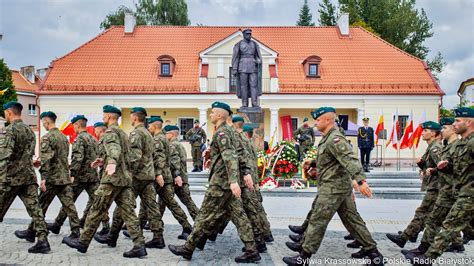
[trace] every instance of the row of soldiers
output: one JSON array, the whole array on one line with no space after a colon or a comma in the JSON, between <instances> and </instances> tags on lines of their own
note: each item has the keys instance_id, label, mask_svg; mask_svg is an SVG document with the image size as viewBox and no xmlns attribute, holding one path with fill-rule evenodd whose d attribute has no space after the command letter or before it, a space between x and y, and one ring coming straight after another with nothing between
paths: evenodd
<instances>
[{"instance_id":1,"label":"row of soldiers","mask_svg":"<svg viewBox=\"0 0 474 266\"><path fill-rule=\"evenodd\" d=\"M87 132L87 118L82 115L75 116L71 121L78 136L72 146L71 163L68 163L69 144L67 139L55 126L56 116L53 112L45 112L40 115L43 126L48 132L40 141L40 159L33 161L35 137L30 128L21 121L22 105L16 102L11 102L4 105L8 125L0 137L0 149L2 153L0 160L0 206L1 220L17 195L22 199L32 220L27 230L16 230L15 236L31 242L39 241L27 251L34 253L46 253L51 250L47 239L48 229L57 235L67 216L71 226L71 234L63 239L64 243L82 253L86 252L92 239L115 248L120 231L125 223L128 230L123 232L133 240L134 248L124 253L124 257L142 257L146 255L146 248L164 248L162 216L167 206L183 228L183 233L177 238L186 239L197 229L201 234L197 242L202 249L207 239L213 240L222 232L229 221L244 223L247 227L243 233L246 237L246 251L235 260L243 263L260 259L256 247L261 252L266 250L265 241L273 241L256 180L257 176L256 153L251 144L252 128L243 127L243 118L237 116L230 122L227 115L213 120L216 126L223 118L230 133L230 140L224 148L232 148L236 161L229 169L222 161L222 154L228 162L227 153L214 150L219 147L216 135L209 151L208 163L211 169L210 184L216 179L224 192L234 191L235 201L232 206L233 211L224 212L212 228L203 217L210 214L204 206L200 211L192 200L188 184L185 149L178 140L179 128L173 125L163 127L163 120L158 116L147 117L146 109L139 107L132 108L130 117L133 129L128 137L117 124L122 112L118 108L108 105L103 107L103 122L94 124L99 143ZM62 208L54 223L45 224L44 215L55 195L61 200ZM84 189L89 195L89 202L80 221L74 203ZM187 208L196 225L194 231L184 212L174 198L175 193ZM145 243L142 230L148 221L154 238ZM117 206L114 211L112 225L109 230L108 210L114 200ZM33 167L38 167L41 174L40 193L38 198L36 176ZM134 211L137 197L142 199L138 218ZM212 106L218 112L223 106L230 110L227 104L217 103ZM234 182L222 183L224 176L232 177ZM245 220L235 221L234 213ZM103 226L102 231L95 233L101 222ZM235 129L227 124L234 122ZM226 169L232 174L221 172ZM147 119L148 128L144 127ZM80 227L85 227L81 234Z\"/></svg>"}]
</instances>

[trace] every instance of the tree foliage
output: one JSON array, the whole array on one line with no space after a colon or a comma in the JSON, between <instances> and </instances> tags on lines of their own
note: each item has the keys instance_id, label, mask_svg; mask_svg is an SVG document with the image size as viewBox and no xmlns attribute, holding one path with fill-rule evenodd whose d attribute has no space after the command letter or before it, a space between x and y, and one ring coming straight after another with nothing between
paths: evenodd
<instances>
[{"instance_id":1,"label":"tree foliage","mask_svg":"<svg viewBox=\"0 0 474 266\"><path fill-rule=\"evenodd\" d=\"M6 64L3 59L0 59L0 92L4 92L0 96L0 116L4 117L4 112L3 105L8 102L17 100L17 97L15 89L13 83L11 72L7 65Z\"/></svg>"},{"instance_id":2,"label":"tree foliage","mask_svg":"<svg viewBox=\"0 0 474 266\"><path fill-rule=\"evenodd\" d=\"M300 11L299 18L299 19L297 22L297 26L315 26L315 24L312 19L312 16L311 11L307 2L307 0L305 0L303 5Z\"/></svg>"}]
</instances>

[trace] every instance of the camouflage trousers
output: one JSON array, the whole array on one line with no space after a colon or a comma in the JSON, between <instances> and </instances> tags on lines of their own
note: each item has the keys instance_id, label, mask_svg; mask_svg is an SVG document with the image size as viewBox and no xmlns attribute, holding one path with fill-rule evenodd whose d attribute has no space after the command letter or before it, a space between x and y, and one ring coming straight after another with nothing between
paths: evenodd
<instances>
[{"instance_id":1,"label":"camouflage trousers","mask_svg":"<svg viewBox=\"0 0 474 266\"><path fill-rule=\"evenodd\" d=\"M95 197L86 220L84 230L80 237L80 242L88 247L100 223L103 218L103 214L109 211L108 210L114 201L117 206L117 212L127 225L128 230L135 246L144 246L144 240L143 233L140 228L138 219L135 213L136 201L132 188L128 187L118 187L111 184L100 184L98 189L95 192Z\"/></svg>"},{"instance_id":2,"label":"camouflage trousers","mask_svg":"<svg viewBox=\"0 0 474 266\"><path fill-rule=\"evenodd\" d=\"M304 231L305 230L306 230L308 226L313 210L316 209L316 204L318 196L316 196L312 203L312 204L311 208L306 217L302 225L301 225Z\"/></svg>"},{"instance_id":3,"label":"camouflage trousers","mask_svg":"<svg viewBox=\"0 0 474 266\"><path fill-rule=\"evenodd\" d=\"M456 200L442 224L442 228L437 234L433 242L428 250L424 255L429 258L434 259L438 258L448 247L450 243L454 241L456 237L458 237L460 232L467 227L471 223L474 213L474 199L473 195L459 195ZM474 184L467 184L471 186L474 186Z\"/></svg>"},{"instance_id":4,"label":"camouflage trousers","mask_svg":"<svg viewBox=\"0 0 474 266\"><path fill-rule=\"evenodd\" d=\"M186 243L187 248L194 250L196 241L204 236L208 232L212 232L214 227L218 221L223 221L227 214L236 227L241 240L245 245L246 249L251 250L255 250L255 244L251 225L244 211L241 198L237 198L232 194L231 190L224 190L217 186L210 186L207 190L199 213L195 220L193 230Z\"/></svg>"},{"instance_id":5,"label":"camouflage trousers","mask_svg":"<svg viewBox=\"0 0 474 266\"><path fill-rule=\"evenodd\" d=\"M44 214L40 206L38 196L38 185L34 184L18 186L11 186L0 182L0 222L2 222L5 215L11 205L17 196L21 199L29 215L32 219L37 236L39 240L43 240L48 236L48 232L44 217Z\"/></svg>"},{"instance_id":6,"label":"camouflage trousers","mask_svg":"<svg viewBox=\"0 0 474 266\"><path fill-rule=\"evenodd\" d=\"M192 199L188 183L183 183L181 187L179 187L175 185L174 188L174 192L180 200L186 207L189 213L193 220L194 221L198 215L199 209L196 205ZM166 209L164 204L160 204L160 211L161 215L163 215Z\"/></svg>"},{"instance_id":7,"label":"camouflage trousers","mask_svg":"<svg viewBox=\"0 0 474 266\"><path fill-rule=\"evenodd\" d=\"M304 235L303 246L302 244L303 250L311 254L316 253L319 248L322 241L328 225L334 215L337 212L344 226L362 245L364 250L369 250L376 248L376 244L367 228L365 223L357 211L355 203L351 196L352 191L347 191L349 192L341 194L323 193L319 194L316 199L311 214L307 228Z\"/></svg>"},{"instance_id":8,"label":"camouflage trousers","mask_svg":"<svg viewBox=\"0 0 474 266\"><path fill-rule=\"evenodd\" d=\"M39 194L39 204L42 209L44 215L46 213L48 208L53 200L57 196L61 203L62 207L66 214L69 219L72 234L73 233L80 234L80 223L75 205L74 197L71 185L54 185L46 184L46 191ZM35 225L33 220L27 229L34 230Z\"/></svg>"},{"instance_id":9,"label":"camouflage trousers","mask_svg":"<svg viewBox=\"0 0 474 266\"><path fill-rule=\"evenodd\" d=\"M73 194L73 198L74 202L75 202L82 192L86 191L89 197L87 204L82 216L81 220L85 220L87 216L94 198L94 193L99 186L99 182L82 182L80 183L75 183L71 186ZM67 217L67 214L62 206L58 215L55 219L55 223L56 223L62 226ZM103 226L107 228L109 227L109 219L108 212L105 212L102 221Z\"/></svg>"},{"instance_id":10,"label":"camouflage trousers","mask_svg":"<svg viewBox=\"0 0 474 266\"><path fill-rule=\"evenodd\" d=\"M164 224L162 220L162 216L158 207L156 193L153 180L149 181L133 180L133 184L134 200L135 202L137 197L140 197L141 203L146 214L150 222L150 228L153 233L155 237L162 236L164 228ZM119 206L117 206L114 211L112 224L110 234L114 236L117 236L122 228L124 223L124 219L122 217L123 213Z\"/></svg>"},{"instance_id":11,"label":"camouflage trousers","mask_svg":"<svg viewBox=\"0 0 474 266\"><path fill-rule=\"evenodd\" d=\"M272 234L271 230L271 226L268 219L267 214L263 206L263 198L261 193L260 190L256 190L255 192L257 197L258 202L257 209L258 214L263 225L263 228L262 228L264 236L269 236Z\"/></svg>"},{"instance_id":12,"label":"camouflage trousers","mask_svg":"<svg viewBox=\"0 0 474 266\"><path fill-rule=\"evenodd\" d=\"M428 216L432 211L439 193L438 194L438 190L428 190L425 195L419 207L416 209L414 217L404 231L402 232L401 237L406 241L415 236L419 234L423 230L425 226L425 222Z\"/></svg>"},{"instance_id":13,"label":"camouflage trousers","mask_svg":"<svg viewBox=\"0 0 474 266\"><path fill-rule=\"evenodd\" d=\"M202 156L201 147L199 146L192 146L191 150L193 165L195 167L202 168Z\"/></svg>"}]
</instances>

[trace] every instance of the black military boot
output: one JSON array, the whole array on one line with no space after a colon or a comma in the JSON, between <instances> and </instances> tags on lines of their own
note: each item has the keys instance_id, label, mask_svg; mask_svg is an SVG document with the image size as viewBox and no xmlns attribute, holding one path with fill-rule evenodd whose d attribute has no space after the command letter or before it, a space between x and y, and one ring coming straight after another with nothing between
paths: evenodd
<instances>
[{"instance_id":1,"label":"black military boot","mask_svg":"<svg viewBox=\"0 0 474 266\"><path fill-rule=\"evenodd\" d=\"M464 245L462 244L452 244L446 249L445 253L446 252L461 253L465 251Z\"/></svg>"},{"instance_id":2,"label":"black military boot","mask_svg":"<svg viewBox=\"0 0 474 266\"><path fill-rule=\"evenodd\" d=\"M65 238L64 240L63 238L63 243L64 243L68 246L77 250L82 253L86 253L88 248L89 247L85 245L80 242L79 239L75 238Z\"/></svg>"},{"instance_id":3,"label":"black military boot","mask_svg":"<svg viewBox=\"0 0 474 266\"><path fill-rule=\"evenodd\" d=\"M72 232L70 235L63 238L62 243L67 243L65 242L69 240L67 239L79 239L80 235L80 234L76 232Z\"/></svg>"},{"instance_id":4,"label":"black military boot","mask_svg":"<svg viewBox=\"0 0 474 266\"><path fill-rule=\"evenodd\" d=\"M362 245L358 240L354 240L353 242L347 244L347 247L352 248L361 248L362 246Z\"/></svg>"},{"instance_id":5,"label":"black military boot","mask_svg":"<svg viewBox=\"0 0 474 266\"><path fill-rule=\"evenodd\" d=\"M148 248L155 248L162 249L166 247L163 236L161 235L155 235L153 239L145 243L145 247Z\"/></svg>"},{"instance_id":6,"label":"black military boot","mask_svg":"<svg viewBox=\"0 0 474 266\"><path fill-rule=\"evenodd\" d=\"M410 238L409 239L410 242L415 243L417 242L418 237L419 233L414 236Z\"/></svg>"},{"instance_id":7,"label":"black military boot","mask_svg":"<svg viewBox=\"0 0 474 266\"><path fill-rule=\"evenodd\" d=\"M208 240L213 242L217 240L216 239L218 235L218 233L213 233L212 235L208 236Z\"/></svg>"},{"instance_id":8,"label":"black military boot","mask_svg":"<svg viewBox=\"0 0 474 266\"><path fill-rule=\"evenodd\" d=\"M146 251L145 246L134 246L132 249L123 253L123 257L130 258L141 258L147 256L147 252Z\"/></svg>"},{"instance_id":9,"label":"black military boot","mask_svg":"<svg viewBox=\"0 0 474 266\"><path fill-rule=\"evenodd\" d=\"M207 237L208 236L204 235L203 236L196 240L195 242L196 248L200 249L198 250L203 250L207 241Z\"/></svg>"},{"instance_id":10,"label":"black military boot","mask_svg":"<svg viewBox=\"0 0 474 266\"><path fill-rule=\"evenodd\" d=\"M178 239L187 240L187 239L191 233L192 231L192 229L190 228L183 228L183 229L182 233L178 236Z\"/></svg>"},{"instance_id":11,"label":"black military boot","mask_svg":"<svg viewBox=\"0 0 474 266\"><path fill-rule=\"evenodd\" d=\"M143 226L144 231L145 230L151 230L150 225L148 222Z\"/></svg>"},{"instance_id":12,"label":"black military boot","mask_svg":"<svg viewBox=\"0 0 474 266\"><path fill-rule=\"evenodd\" d=\"M396 244L401 248L403 248L405 245L407 241L400 236L402 235L396 234L386 234L387 238L392 241L392 242Z\"/></svg>"},{"instance_id":13,"label":"black military boot","mask_svg":"<svg viewBox=\"0 0 474 266\"><path fill-rule=\"evenodd\" d=\"M192 171L193 172L199 172L198 166L197 168L195 165Z\"/></svg>"},{"instance_id":14,"label":"black military boot","mask_svg":"<svg viewBox=\"0 0 474 266\"><path fill-rule=\"evenodd\" d=\"M35 241L35 231L28 229L24 230L17 230L14 232L15 236L21 239L24 239L30 242L34 243Z\"/></svg>"},{"instance_id":15,"label":"black military boot","mask_svg":"<svg viewBox=\"0 0 474 266\"><path fill-rule=\"evenodd\" d=\"M300 234L293 234L289 235L289 237L292 241L297 242L297 243L302 241L304 237L304 235Z\"/></svg>"},{"instance_id":16,"label":"black military boot","mask_svg":"<svg viewBox=\"0 0 474 266\"><path fill-rule=\"evenodd\" d=\"M297 234L304 234L304 230L305 231L303 227L301 226L293 225L289 225L288 228L293 232Z\"/></svg>"},{"instance_id":17,"label":"black military boot","mask_svg":"<svg viewBox=\"0 0 474 266\"><path fill-rule=\"evenodd\" d=\"M471 237L469 235L465 234L463 236L463 244L466 245L471 241Z\"/></svg>"},{"instance_id":18,"label":"black military boot","mask_svg":"<svg viewBox=\"0 0 474 266\"><path fill-rule=\"evenodd\" d=\"M274 238L272 234L270 233L269 235L265 235L264 237L264 241L268 243L273 242L274 240Z\"/></svg>"},{"instance_id":19,"label":"black military boot","mask_svg":"<svg viewBox=\"0 0 474 266\"><path fill-rule=\"evenodd\" d=\"M355 253L352 253L351 256L353 258L357 258L359 259L368 257L372 256L375 256L380 253L379 252L376 247L375 249L367 250L362 249Z\"/></svg>"},{"instance_id":20,"label":"black military boot","mask_svg":"<svg viewBox=\"0 0 474 266\"><path fill-rule=\"evenodd\" d=\"M345 238L343 239L348 240L355 240L355 238L350 234L347 235L343 237Z\"/></svg>"},{"instance_id":21,"label":"black military boot","mask_svg":"<svg viewBox=\"0 0 474 266\"><path fill-rule=\"evenodd\" d=\"M267 251L266 242L264 240L262 235L258 235L260 236L255 237L255 242L257 249L259 253L263 253Z\"/></svg>"},{"instance_id":22,"label":"black military boot","mask_svg":"<svg viewBox=\"0 0 474 266\"><path fill-rule=\"evenodd\" d=\"M131 237L129 231L127 230L123 230L122 233L125 237L130 238Z\"/></svg>"},{"instance_id":23,"label":"black military boot","mask_svg":"<svg viewBox=\"0 0 474 266\"><path fill-rule=\"evenodd\" d=\"M246 249L244 253L234 259L236 263L255 263L261 260L261 258L258 251L256 250L254 250Z\"/></svg>"},{"instance_id":24,"label":"black military boot","mask_svg":"<svg viewBox=\"0 0 474 266\"><path fill-rule=\"evenodd\" d=\"M55 222L53 223L47 223L47 229L51 232L55 234L59 234L61 227L62 226Z\"/></svg>"},{"instance_id":25,"label":"black military boot","mask_svg":"<svg viewBox=\"0 0 474 266\"><path fill-rule=\"evenodd\" d=\"M102 244L106 244L111 247L116 247L117 243L118 235L116 236L112 236L111 234L105 235L101 235L95 234L94 237L94 239L98 242Z\"/></svg>"},{"instance_id":26,"label":"black military boot","mask_svg":"<svg viewBox=\"0 0 474 266\"><path fill-rule=\"evenodd\" d=\"M284 257L283 260L286 264L291 266L296 265L309 265L311 254L307 253L303 251L299 254L295 256L291 257Z\"/></svg>"},{"instance_id":27,"label":"black military boot","mask_svg":"<svg viewBox=\"0 0 474 266\"><path fill-rule=\"evenodd\" d=\"M182 256L184 258L188 260L191 260L193 254L193 250L189 249L186 245L178 245L180 246L172 245L168 245L169 250L174 254L178 256Z\"/></svg>"},{"instance_id":28,"label":"black military boot","mask_svg":"<svg viewBox=\"0 0 474 266\"><path fill-rule=\"evenodd\" d=\"M409 250L403 249L402 248L401 253L405 255L409 253L418 254L424 254L428 249L430 245L428 243L422 242L421 242L419 246L417 248Z\"/></svg>"},{"instance_id":29,"label":"black military boot","mask_svg":"<svg viewBox=\"0 0 474 266\"><path fill-rule=\"evenodd\" d=\"M287 247L291 250L300 253L298 252L302 252L303 248L302 250L302 243L288 242L285 243Z\"/></svg>"},{"instance_id":30,"label":"black military boot","mask_svg":"<svg viewBox=\"0 0 474 266\"><path fill-rule=\"evenodd\" d=\"M409 260L412 265L432 265L431 259L427 258L424 254L417 254L409 253L405 255L405 257L408 261Z\"/></svg>"},{"instance_id":31,"label":"black military boot","mask_svg":"<svg viewBox=\"0 0 474 266\"><path fill-rule=\"evenodd\" d=\"M383 255L379 252L377 248L376 248L372 250L371 251L368 255L368 257L371 261L370 265L384 265L384 259Z\"/></svg>"},{"instance_id":32,"label":"black military boot","mask_svg":"<svg viewBox=\"0 0 474 266\"><path fill-rule=\"evenodd\" d=\"M47 254L51 249L49 243L47 239L43 239L45 240L38 240L36 244L28 249L28 253L38 253Z\"/></svg>"},{"instance_id":33,"label":"black military boot","mask_svg":"<svg viewBox=\"0 0 474 266\"><path fill-rule=\"evenodd\" d=\"M102 226L101 230L98 232L96 233L99 235L107 235L109 233L110 229L109 227Z\"/></svg>"}]
</instances>

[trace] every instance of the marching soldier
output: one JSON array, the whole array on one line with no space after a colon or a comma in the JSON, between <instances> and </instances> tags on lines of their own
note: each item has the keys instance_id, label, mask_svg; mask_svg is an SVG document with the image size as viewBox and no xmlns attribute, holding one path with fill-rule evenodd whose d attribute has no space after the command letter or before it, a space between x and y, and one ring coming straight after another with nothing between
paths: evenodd
<instances>
[{"instance_id":1,"label":"marching soldier","mask_svg":"<svg viewBox=\"0 0 474 266\"><path fill-rule=\"evenodd\" d=\"M232 113L229 105L219 102L212 103L212 108L210 119L216 128L211 144L210 151L210 174L209 187L204 198L201 209L198 216L195 221L193 230L185 244L179 246L169 245L170 251L175 255L184 257L186 259L191 259L196 246L196 242L203 237L206 231L212 231L208 226L212 226L226 215L230 214L231 219L236 227L240 237L245 246L245 251L242 255L235 258L236 263L254 263L261 259L254 242L251 225L242 207L241 194L241 190L239 184L239 164L235 148L233 136L231 129L226 122L228 118Z\"/></svg>"},{"instance_id":2,"label":"marching soldier","mask_svg":"<svg viewBox=\"0 0 474 266\"><path fill-rule=\"evenodd\" d=\"M435 168L439 160L442 149L437 137L441 134L441 127L438 123L431 121L427 121L422 124L423 131L422 136L423 140L427 142L428 146L423 156L419 159L417 163L420 169L420 179L422 179L422 184L421 189L426 192L420 206L416 209L414 217L404 231L398 234L385 234L389 239L400 247L403 248L408 240L415 242L418 235L423 229L427 217L434 207L438 195L439 189L438 176L434 175L426 169Z\"/></svg>"},{"instance_id":3,"label":"marching soldier","mask_svg":"<svg viewBox=\"0 0 474 266\"><path fill-rule=\"evenodd\" d=\"M364 222L357 211L352 195L352 187L368 197L372 196L371 189L365 181L365 177L359 162L352 152L346 139L340 133L335 126L336 110L331 107L322 107L312 112L313 118L317 120L317 128L322 133L323 137L318 146L318 155L316 162L318 185L318 195L314 203L308 226L305 232L303 242L299 249L299 255L292 257L284 257L283 261L289 265L298 265L308 260L319 248L324 236L327 226L336 212L337 212L347 229L362 245L362 249L358 252L351 254L352 258L370 258L374 264L383 264L382 254L378 251L376 243L373 239Z\"/></svg>"},{"instance_id":4,"label":"marching soldier","mask_svg":"<svg viewBox=\"0 0 474 266\"><path fill-rule=\"evenodd\" d=\"M36 161L35 164L40 167L41 179L39 202L44 214L55 197L57 196L61 203L63 209L70 221L71 231L69 238L78 239L80 232L80 227L79 220L74 202L74 194L71 185L72 181L70 176L68 159L69 149L69 143L65 135L61 133L55 124L57 117L55 113L50 111L43 112L40 116L43 126L48 132L41 140L40 151L40 161ZM19 238L24 239L34 236L34 230L35 224L32 220L27 230L19 230L15 231L15 235Z\"/></svg>"},{"instance_id":5,"label":"marching soldier","mask_svg":"<svg viewBox=\"0 0 474 266\"><path fill-rule=\"evenodd\" d=\"M191 145L191 149L193 164L193 168L192 172L201 172L203 169L202 156L201 147L204 142L205 142L207 137L205 131L200 127L199 120L195 120L194 125L195 126L186 133L186 137L189 141Z\"/></svg>"},{"instance_id":6,"label":"marching soldier","mask_svg":"<svg viewBox=\"0 0 474 266\"><path fill-rule=\"evenodd\" d=\"M2 222L6 213L16 197L20 197L27 210L35 226L31 234L27 234L25 239L30 242L35 242L35 234L38 239L37 243L27 250L30 253L48 253L51 249L47 237L48 233L47 226L44 219L44 214L40 206L38 198L38 187L37 180L32 161L35 151L35 144L36 140L35 135L29 126L24 123L21 118L21 114L23 107L19 102L9 102L3 105L6 121L10 124L4 129L0 127L0 222Z\"/></svg>"},{"instance_id":7,"label":"marching soldier","mask_svg":"<svg viewBox=\"0 0 474 266\"><path fill-rule=\"evenodd\" d=\"M175 188L174 186L175 193L183 204L185 205L193 220L195 220L199 210L194 202L191 197L188 181L187 168L186 163L187 157L185 149L178 139L179 132L179 128L174 125L169 125L164 128L166 133L166 137L169 142L170 148L170 166L172 175L174 179ZM163 215L165 209L162 204L160 210ZM190 232L182 232L187 234Z\"/></svg>"},{"instance_id":8,"label":"marching soldier","mask_svg":"<svg viewBox=\"0 0 474 266\"><path fill-rule=\"evenodd\" d=\"M306 116L303 120L303 125L298 128L294 133L294 138L299 144L299 151L300 157L302 160L305 156L305 155L310 149L314 144L314 129L308 125L308 119Z\"/></svg>"},{"instance_id":9,"label":"marching soldier","mask_svg":"<svg viewBox=\"0 0 474 266\"><path fill-rule=\"evenodd\" d=\"M98 159L92 163L92 167L105 166L99 187L95 193L96 199L93 204L87 217L84 230L79 239L65 239L66 244L82 253L86 253L89 245L100 222L103 218L103 214L108 211L113 201L115 201L119 209L120 216L126 224L134 243L133 249L124 253L123 257L143 257L147 255L143 236L138 219L134 211L136 205L135 196L132 187L132 179L130 171L130 144L127 135L118 127L118 120L121 115L121 111L113 106L107 105L103 107L104 116L103 119L108 128L101 140L103 144L105 153L103 157Z\"/></svg>"},{"instance_id":10,"label":"marching soldier","mask_svg":"<svg viewBox=\"0 0 474 266\"><path fill-rule=\"evenodd\" d=\"M374 147L374 132L373 128L368 125L369 123L369 118L366 117L362 119L363 121L364 126L363 127L359 127L357 137L358 145L360 152L361 163L365 172L370 172L369 170L370 158L370 154L372 150Z\"/></svg>"}]
</instances>

